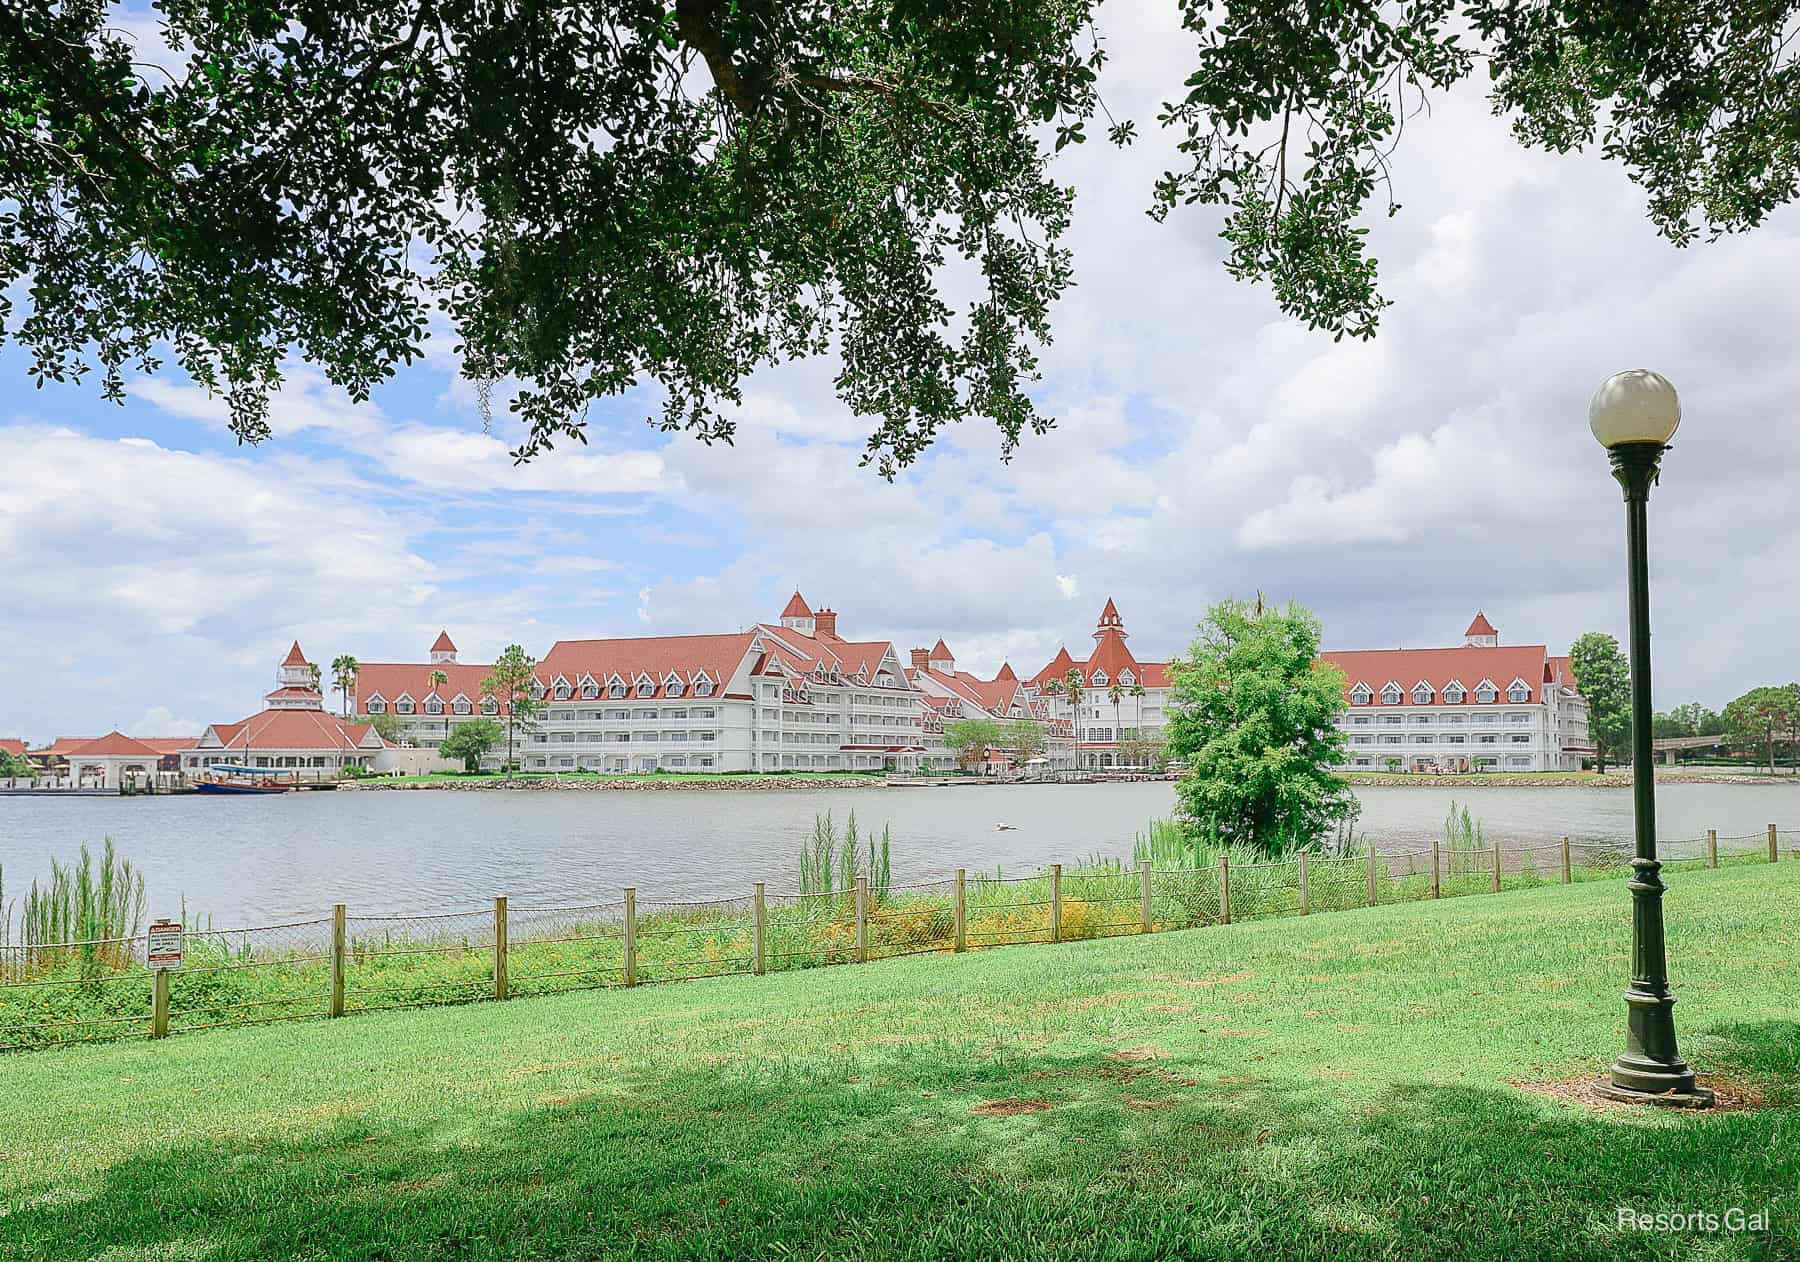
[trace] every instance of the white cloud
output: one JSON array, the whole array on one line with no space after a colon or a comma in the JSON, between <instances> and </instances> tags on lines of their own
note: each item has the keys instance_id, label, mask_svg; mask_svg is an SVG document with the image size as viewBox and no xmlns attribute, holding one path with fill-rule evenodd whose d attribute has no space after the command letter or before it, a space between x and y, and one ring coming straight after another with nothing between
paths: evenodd
<instances>
[{"instance_id":1,"label":"white cloud","mask_svg":"<svg viewBox=\"0 0 1800 1262\"><path fill-rule=\"evenodd\" d=\"M151 706L139 719L124 730L127 735L138 737L178 737L185 736L198 737L209 724L195 718L177 717L166 705Z\"/></svg>"}]
</instances>

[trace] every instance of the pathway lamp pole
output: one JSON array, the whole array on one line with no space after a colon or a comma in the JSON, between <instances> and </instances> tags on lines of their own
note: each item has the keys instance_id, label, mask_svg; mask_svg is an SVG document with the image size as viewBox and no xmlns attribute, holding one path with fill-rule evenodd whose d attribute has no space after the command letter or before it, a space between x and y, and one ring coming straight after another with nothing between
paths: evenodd
<instances>
[{"instance_id":1,"label":"pathway lamp pole","mask_svg":"<svg viewBox=\"0 0 1800 1262\"><path fill-rule=\"evenodd\" d=\"M1694 1072L1678 1052L1666 958L1661 870L1656 844L1647 529L1647 505L1651 486L1657 482L1660 460L1680 422L1680 404L1673 384L1657 373L1640 369L1615 374L1602 383L1590 402L1589 417L1592 434L1607 450L1626 505L1627 531L1635 851L1629 888L1632 899L1632 979L1627 994L1627 1045L1596 1089L1605 1097L1635 1102L1702 1107L1712 1104L1712 1091L1697 1085Z\"/></svg>"}]
</instances>

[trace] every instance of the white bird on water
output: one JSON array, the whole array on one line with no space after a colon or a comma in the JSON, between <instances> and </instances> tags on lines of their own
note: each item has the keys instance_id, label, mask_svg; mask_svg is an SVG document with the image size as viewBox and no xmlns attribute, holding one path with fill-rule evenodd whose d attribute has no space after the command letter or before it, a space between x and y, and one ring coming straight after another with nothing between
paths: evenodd
<instances>
[{"instance_id":1,"label":"white bird on water","mask_svg":"<svg viewBox=\"0 0 1800 1262\"><path fill-rule=\"evenodd\" d=\"M1018 831L1017 826L1002 822L994 825L994 831Z\"/></svg>"}]
</instances>

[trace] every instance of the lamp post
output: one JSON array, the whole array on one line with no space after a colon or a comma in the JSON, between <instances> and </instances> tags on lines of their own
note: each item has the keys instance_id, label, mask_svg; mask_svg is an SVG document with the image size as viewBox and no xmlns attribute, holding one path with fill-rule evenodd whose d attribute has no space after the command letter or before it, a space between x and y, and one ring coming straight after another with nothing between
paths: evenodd
<instances>
[{"instance_id":1,"label":"lamp post","mask_svg":"<svg viewBox=\"0 0 1800 1262\"><path fill-rule=\"evenodd\" d=\"M1618 373L1607 379L1592 396L1589 412L1591 432L1609 452L1615 478L1623 489L1627 515L1635 853L1632 863L1632 979L1627 995L1627 1046L1596 1090L1612 1099L1703 1108L1712 1103L1712 1091L1697 1085L1693 1071L1678 1053L1667 970L1662 902L1664 890L1656 848L1647 541L1647 506L1650 487L1658 480L1659 462L1680 422L1680 405L1674 386L1659 374L1641 369Z\"/></svg>"}]
</instances>

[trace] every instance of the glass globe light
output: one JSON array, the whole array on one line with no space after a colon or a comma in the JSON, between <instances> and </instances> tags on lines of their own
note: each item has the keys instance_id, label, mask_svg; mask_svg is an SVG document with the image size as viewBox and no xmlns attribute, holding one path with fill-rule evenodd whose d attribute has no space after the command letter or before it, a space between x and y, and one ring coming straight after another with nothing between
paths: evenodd
<instances>
[{"instance_id":1,"label":"glass globe light","mask_svg":"<svg viewBox=\"0 0 1800 1262\"><path fill-rule=\"evenodd\" d=\"M1674 386L1662 375L1646 369L1635 369L1614 374L1601 384L1590 401L1589 414L1591 431L1601 444L1609 449L1624 444L1641 443L1666 445L1677 430L1681 417L1680 403Z\"/></svg>"}]
</instances>

